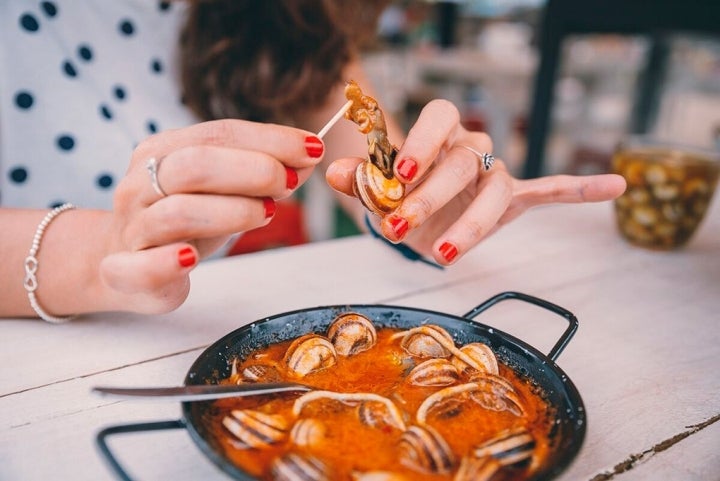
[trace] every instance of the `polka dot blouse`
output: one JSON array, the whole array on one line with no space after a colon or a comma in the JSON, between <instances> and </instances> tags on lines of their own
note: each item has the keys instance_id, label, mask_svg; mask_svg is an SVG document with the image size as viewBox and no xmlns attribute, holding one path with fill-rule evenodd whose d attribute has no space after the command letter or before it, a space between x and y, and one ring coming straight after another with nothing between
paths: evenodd
<instances>
[{"instance_id":1,"label":"polka dot blouse","mask_svg":"<svg viewBox=\"0 0 720 481\"><path fill-rule=\"evenodd\" d=\"M4 206L46 208L68 202L87 208L111 208L112 191L127 169L134 148L143 138L163 130L185 126L197 121L183 105L174 63L177 38L184 11L184 4L150 0L54 0L50 1L2 0L0 6L0 204Z\"/></svg>"}]
</instances>

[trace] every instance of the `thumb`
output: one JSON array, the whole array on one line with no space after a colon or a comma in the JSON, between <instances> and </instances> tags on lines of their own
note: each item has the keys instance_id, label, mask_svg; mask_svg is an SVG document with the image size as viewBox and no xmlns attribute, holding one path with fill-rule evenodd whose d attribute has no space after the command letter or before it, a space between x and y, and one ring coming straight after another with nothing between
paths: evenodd
<instances>
[{"instance_id":1,"label":"thumb","mask_svg":"<svg viewBox=\"0 0 720 481\"><path fill-rule=\"evenodd\" d=\"M359 158L341 158L331 163L328 167L325 175L327 183L335 190L341 193L348 195L353 196L353 185L356 167L364 161Z\"/></svg>"},{"instance_id":2,"label":"thumb","mask_svg":"<svg viewBox=\"0 0 720 481\"><path fill-rule=\"evenodd\" d=\"M198 262L198 253L194 246L186 243L175 243L133 252L123 251L108 256L100 263L100 277L104 284L113 290L129 296L132 306L128 307L127 302L122 305L120 309L148 313L168 312L180 306L188 296L190 284L188 274Z\"/></svg>"}]
</instances>

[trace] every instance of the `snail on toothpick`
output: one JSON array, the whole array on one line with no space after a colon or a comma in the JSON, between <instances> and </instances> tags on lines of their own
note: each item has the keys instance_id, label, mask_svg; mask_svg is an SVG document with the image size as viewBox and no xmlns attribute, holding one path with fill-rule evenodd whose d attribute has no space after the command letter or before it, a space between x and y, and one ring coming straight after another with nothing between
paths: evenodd
<instances>
[{"instance_id":1,"label":"snail on toothpick","mask_svg":"<svg viewBox=\"0 0 720 481\"><path fill-rule=\"evenodd\" d=\"M393 168L398 149L388 139L384 115L377 102L373 97L364 94L357 83L351 80L346 83L345 90L345 95L348 101L318 134L321 138L342 116L358 125L358 130L367 136L368 148L368 158L356 168L354 179L353 191L365 207L372 212L380 216L386 215L396 209L400 204L405 194L405 186L394 175Z\"/></svg>"}]
</instances>

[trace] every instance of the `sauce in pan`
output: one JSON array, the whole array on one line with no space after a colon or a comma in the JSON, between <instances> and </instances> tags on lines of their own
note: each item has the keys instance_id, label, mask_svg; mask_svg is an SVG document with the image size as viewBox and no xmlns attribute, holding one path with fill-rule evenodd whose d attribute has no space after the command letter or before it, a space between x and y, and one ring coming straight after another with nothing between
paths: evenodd
<instances>
[{"instance_id":1,"label":"sauce in pan","mask_svg":"<svg viewBox=\"0 0 720 481\"><path fill-rule=\"evenodd\" d=\"M262 348L235 364L232 376L222 382L259 382L290 381L308 384L317 390L310 393L286 393L215 401L209 421L211 435L219 441L229 460L248 473L261 479L322 479L367 481L525 479L544 463L550 448L548 438L554 415L536 389L507 366L497 362L488 347L480 350L481 364L469 365L461 359L478 359L467 347L455 346L448 334L447 342L436 332L429 337L426 325L425 333L384 328L375 330L370 344L351 339L343 348L335 336L305 336L299 341L285 341ZM416 341L428 341L437 348L444 343L451 350L418 353ZM361 351L345 356L348 347Z\"/></svg>"}]
</instances>

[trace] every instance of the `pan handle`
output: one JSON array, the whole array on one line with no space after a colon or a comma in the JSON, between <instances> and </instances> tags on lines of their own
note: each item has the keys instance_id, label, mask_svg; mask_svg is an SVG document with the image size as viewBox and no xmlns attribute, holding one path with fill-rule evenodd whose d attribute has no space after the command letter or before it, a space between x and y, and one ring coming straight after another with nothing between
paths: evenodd
<instances>
[{"instance_id":1,"label":"pan handle","mask_svg":"<svg viewBox=\"0 0 720 481\"><path fill-rule=\"evenodd\" d=\"M509 299L514 299L527 302L549 310L561 316L567 320L569 325L547 355L553 362L557 359L574 335L578 327L578 320L571 312L557 305L545 300L529 295L517 292L507 291L498 294L490 298L462 316L471 319L483 312L497 303Z\"/></svg>"},{"instance_id":2,"label":"pan handle","mask_svg":"<svg viewBox=\"0 0 720 481\"><path fill-rule=\"evenodd\" d=\"M162 421L138 423L127 424L110 426L103 429L96 434L96 442L100 452L117 478L123 481L134 481L120 464L110 449L106 441L109 436L116 434L174 429L185 429L185 423L180 420L170 420L168 421Z\"/></svg>"}]
</instances>

